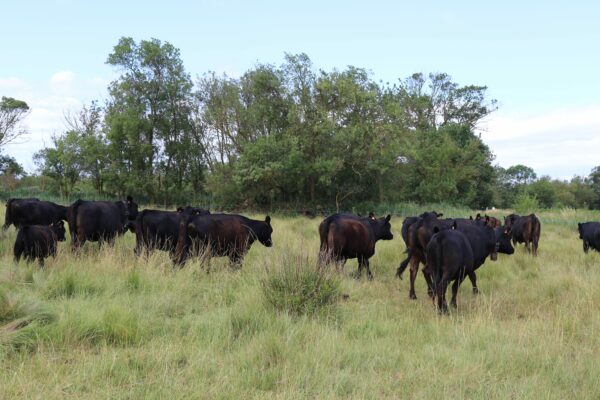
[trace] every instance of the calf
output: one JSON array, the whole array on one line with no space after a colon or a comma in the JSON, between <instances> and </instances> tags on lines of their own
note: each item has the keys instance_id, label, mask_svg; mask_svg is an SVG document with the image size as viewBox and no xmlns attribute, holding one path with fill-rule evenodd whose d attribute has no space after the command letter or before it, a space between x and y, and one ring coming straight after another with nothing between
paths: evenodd
<instances>
[{"instance_id":1,"label":"calf","mask_svg":"<svg viewBox=\"0 0 600 400\"><path fill-rule=\"evenodd\" d=\"M21 256L25 257L28 262L38 258L40 267L44 267L44 259L50 256L56 255L58 241L65 241L65 230L63 221L59 221L48 226L40 225L26 225L21 227L18 232L14 246L13 252L15 262L19 262Z\"/></svg>"},{"instance_id":2,"label":"calf","mask_svg":"<svg viewBox=\"0 0 600 400\"><path fill-rule=\"evenodd\" d=\"M393 235L391 232L390 215L384 218L377 219L372 215L365 218L354 216L335 215L327 218L321 225L319 229L322 240L319 258L327 263L332 260L342 264L343 265L347 259L357 258L359 263L358 270L358 274L359 278L365 267L370 281L373 277L369 267L369 258L374 255L376 242L380 240L393 240ZM322 227L326 224L326 235L324 242Z\"/></svg>"},{"instance_id":3,"label":"calf","mask_svg":"<svg viewBox=\"0 0 600 400\"><path fill-rule=\"evenodd\" d=\"M586 254L590 248L597 251L600 251L600 223L596 222L587 222L583 223L578 223L579 238L583 240L583 249Z\"/></svg>"},{"instance_id":4,"label":"calf","mask_svg":"<svg viewBox=\"0 0 600 400\"><path fill-rule=\"evenodd\" d=\"M537 252L541 231L541 225L539 219L533 214L526 216L521 216L514 214L509 214L505 219L505 227L510 228L512 233L512 238L513 244L520 243L524 243L527 251L532 252L534 256L537 256Z\"/></svg>"}]
</instances>

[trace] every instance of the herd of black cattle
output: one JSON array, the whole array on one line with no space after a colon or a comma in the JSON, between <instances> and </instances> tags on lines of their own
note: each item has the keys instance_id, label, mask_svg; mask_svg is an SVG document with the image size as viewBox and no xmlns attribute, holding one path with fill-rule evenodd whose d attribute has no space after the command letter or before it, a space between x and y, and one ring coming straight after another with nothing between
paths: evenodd
<instances>
[{"instance_id":1,"label":"herd of black cattle","mask_svg":"<svg viewBox=\"0 0 600 400\"><path fill-rule=\"evenodd\" d=\"M45 258L56 255L58 241L66 241L64 221L68 223L73 251L88 241L106 242L112 244L117 236L128 230L136 234L135 255L148 254L154 250L168 251L174 264L182 265L191 257L227 256L232 264L238 267L255 240L267 247L272 247L272 227L269 215L262 221L232 214L215 214L198 207L179 207L177 211L145 210L138 212L138 205L129 196L126 201L89 201L77 200L68 207L32 198L7 200L4 231L12 224L18 229L14 250L14 259L18 262L22 256L29 261L37 260L43 266ZM536 256L541 232L540 220L533 214L526 216L508 215L502 223L494 217L477 215L468 219L441 219L442 215L433 211L404 219L401 231L407 254L395 273L399 279L410 263L410 299L416 299L414 284L420 264L424 266L422 271L427 284L429 296L436 300L439 312L448 312L445 297L448 284L452 283L451 305L456 306L457 291L462 281L469 276L474 294L478 292L475 272L489 256L493 261L497 259L497 253L512 254L516 243L524 243L528 252ZM373 279L368 260L375 252L375 245L378 240L393 240L389 216L377 219L372 213L365 217L353 214L334 214L324 219L319 226L320 245L319 268L335 262L341 268L347 259L358 258L358 277L365 268L368 278ZM585 253L590 247L600 252L600 222L588 222L577 224Z\"/></svg>"}]
</instances>

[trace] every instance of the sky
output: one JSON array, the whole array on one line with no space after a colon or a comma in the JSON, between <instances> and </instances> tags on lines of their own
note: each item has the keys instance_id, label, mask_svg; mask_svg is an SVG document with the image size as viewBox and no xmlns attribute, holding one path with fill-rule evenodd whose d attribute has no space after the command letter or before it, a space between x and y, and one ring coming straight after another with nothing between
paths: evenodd
<instances>
[{"instance_id":1,"label":"sky","mask_svg":"<svg viewBox=\"0 0 600 400\"><path fill-rule=\"evenodd\" d=\"M107 84L118 76L118 72L104 62L121 36L129 36L137 41L154 38L169 42L179 49L186 69L194 77L209 71L238 76L259 62L281 64L285 53L307 53L317 69L343 69L349 65L368 69L377 81L394 83L416 72L445 72L461 85L487 85L489 97L498 100L500 108L481 124L481 136L496 156L495 163L504 167L522 163L531 167L539 174L567 180L574 175L587 175L593 167L600 164L600 67L600 1L507 1L497 2L467 1L304 1L300 2L264 1L79 1L75 0L3 1L0 29L0 96L14 97L27 102L32 110L25 123L29 133L27 137L5 148L4 152L14 157L30 171L35 170L32 154L50 143L51 136L65 131L65 118L93 100L107 98Z\"/></svg>"}]
</instances>

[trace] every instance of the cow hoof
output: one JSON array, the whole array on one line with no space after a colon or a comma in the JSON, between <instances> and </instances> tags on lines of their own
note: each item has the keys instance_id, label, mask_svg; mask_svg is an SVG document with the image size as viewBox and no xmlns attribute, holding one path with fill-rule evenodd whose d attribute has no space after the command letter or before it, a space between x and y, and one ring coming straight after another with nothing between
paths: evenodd
<instances>
[{"instance_id":1,"label":"cow hoof","mask_svg":"<svg viewBox=\"0 0 600 400\"><path fill-rule=\"evenodd\" d=\"M480 293L478 288L477 287L473 287L473 294L475 294L475 295Z\"/></svg>"},{"instance_id":2,"label":"cow hoof","mask_svg":"<svg viewBox=\"0 0 600 400\"><path fill-rule=\"evenodd\" d=\"M402 275L400 271L397 271L395 275L396 278L402 280L402 278L403 280Z\"/></svg>"},{"instance_id":3,"label":"cow hoof","mask_svg":"<svg viewBox=\"0 0 600 400\"><path fill-rule=\"evenodd\" d=\"M418 299L417 298L417 296L415 294L411 293L410 295L409 293L409 299L414 300Z\"/></svg>"},{"instance_id":4,"label":"cow hoof","mask_svg":"<svg viewBox=\"0 0 600 400\"><path fill-rule=\"evenodd\" d=\"M369 274L368 276L368 280L371 281L373 281L373 275Z\"/></svg>"}]
</instances>

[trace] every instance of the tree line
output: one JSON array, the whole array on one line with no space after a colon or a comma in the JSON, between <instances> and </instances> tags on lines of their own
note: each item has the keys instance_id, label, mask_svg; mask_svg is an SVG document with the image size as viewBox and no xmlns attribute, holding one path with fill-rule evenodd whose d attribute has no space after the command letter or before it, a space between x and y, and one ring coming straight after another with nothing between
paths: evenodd
<instances>
[{"instance_id":1,"label":"tree line","mask_svg":"<svg viewBox=\"0 0 600 400\"><path fill-rule=\"evenodd\" d=\"M481 120L497 109L496 101L488 98L486 86L460 85L445 73L426 74L416 73L393 84L377 82L369 71L352 66L331 71L317 70L306 54L286 54L281 65L258 64L237 78L208 72L193 79L184 66L179 50L169 43L154 39L137 42L127 37L121 38L105 61L121 74L109 86L105 103L94 101L66 119L66 132L52 138L51 145L34 155L39 175L18 180L24 173L10 157L0 158L0 174L14 185L34 183L59 196L72 197L80 193L93 193L103 197L122 197L127 193L153 204L182 204L192 199L207 198L224 209L240 208L299 207L348 209L355 204L367 205L411 201L422 203L443 202L478 208L509 207L518 202L533 201L542 206L600 207L600 171L565 182L543 177L538 179L528 166L515 166L505 169L493 165L494 155L477 133ZM11 107L21 118L28 109L25 103L3 96L1 112Z\"/></svg>"}]
</instances>

